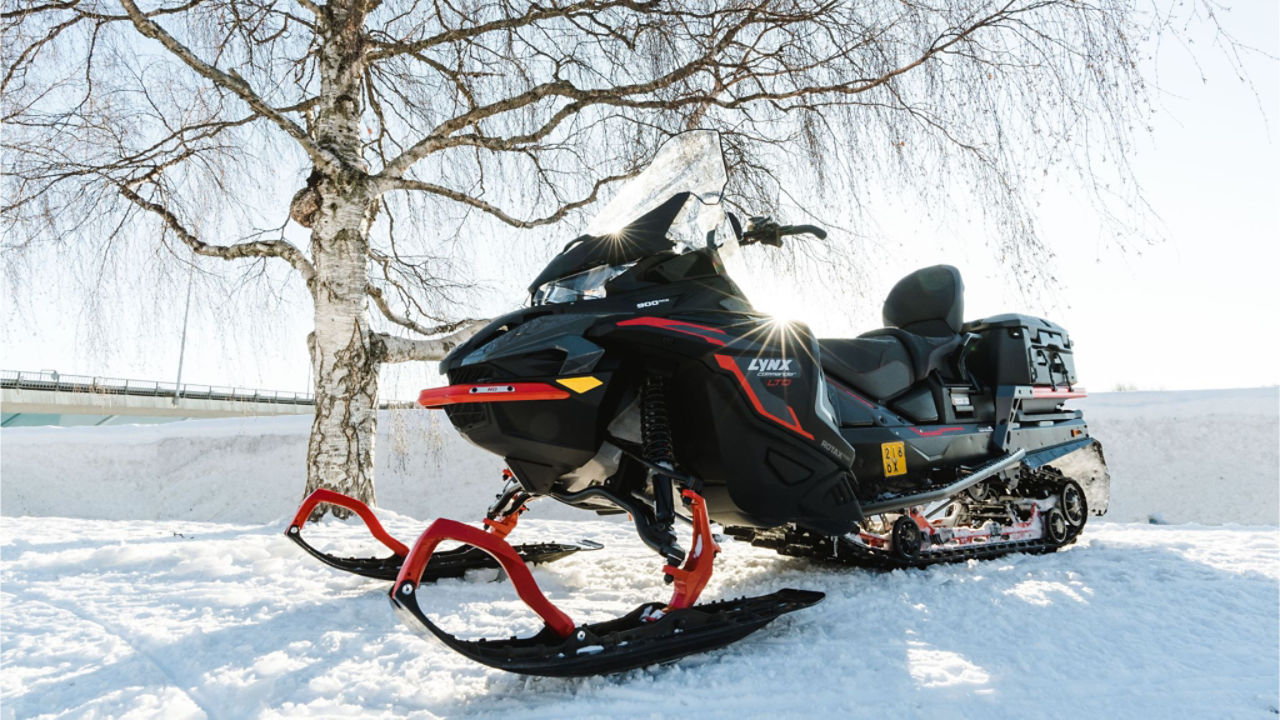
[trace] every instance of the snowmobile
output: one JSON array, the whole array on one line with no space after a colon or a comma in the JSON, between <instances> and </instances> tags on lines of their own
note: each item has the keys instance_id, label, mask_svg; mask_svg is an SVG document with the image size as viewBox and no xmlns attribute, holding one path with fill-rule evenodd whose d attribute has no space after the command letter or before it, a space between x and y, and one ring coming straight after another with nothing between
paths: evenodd
<instances>
[{"instance_id":1,"label":"snowmobile","mask_svg":"<svg viewBox=\"0 0 1280 720\"><path fill-rule=\"evenodd\" d=\"M884 327L854 338L817 338L805 324L780 322L756 310L725 272L724 257L741 246L780 246L788 235L826 236L819 227L783 225L763 216L743 222L721 203L727 176L717 134L698 130L676 136L531 283L529 305L494 320L440 362L449 385L421 391L420 405L444 410L454 427L473 443L506 459L505 484L480 527L437 518L409 548L386 533L368 506L325 489L307 498L285 533L322 561L341 569L392 581L391 603L406 623L480 663L521 674L571 676L610 673L675 659L735 642L780 616L819 603L820 592L784 588L763 596L697 604L726 535L788 555L876 568L906 568L1020 552L1047 553L1075 541L1089 516L1106 513L1110 484L1100 444L1091 436L1082 414L1064 404L1085 394L1077 385L1072 343L1062 326L1016 313L964 322L962 277L944 264L915 271L895 285L883 306ZM562 543L511 547L505 539L530 500L544 496L602 515L627 513L642 542L658 554L673 596L606 622L579 625L542 595L527 566L599 547ZM416 600L432 580L483 567L500 567L546 626L532 637L474 640L456 638L431 621ZM344 558L321 551L302 539L303 524L324 501L355 511L393 555L382 558ZM691 541L682 546L677 521L692 527ZM462 546L437 553L445 540Z\"/></svg>"}]
</instances>

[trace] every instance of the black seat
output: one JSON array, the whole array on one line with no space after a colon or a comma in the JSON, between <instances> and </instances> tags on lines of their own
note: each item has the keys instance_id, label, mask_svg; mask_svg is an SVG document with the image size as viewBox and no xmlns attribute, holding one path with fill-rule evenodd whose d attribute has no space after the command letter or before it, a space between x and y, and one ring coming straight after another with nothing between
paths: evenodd
<instances>
[{"instance_id":1,"label":"black seat","mask_svg":"<svg viewBox=\"0 0 1280 720\"><path fill-rule=\"evenodd\" d=\"M911 386L915 379L912 358L901 341L893 337L864 337L848 339L819 339L822 366L825 373L850 385L876 399L887 398L897 394Z\"/></svg>"},{"instance_id":2,"label":"black seat","mask_svg":"<svg viewBox=\"0 0 1280 720\"><path fill-rule=\"evenodd\" d=\"M890 292L883 308L885 327L852 339L819 339L823 371L878 400L894 397L935 370L944 368L948 357L962 344L963 284L959 271L952 266L938 265L915 271L898 282Z\"/></svg>"}]
</instances>

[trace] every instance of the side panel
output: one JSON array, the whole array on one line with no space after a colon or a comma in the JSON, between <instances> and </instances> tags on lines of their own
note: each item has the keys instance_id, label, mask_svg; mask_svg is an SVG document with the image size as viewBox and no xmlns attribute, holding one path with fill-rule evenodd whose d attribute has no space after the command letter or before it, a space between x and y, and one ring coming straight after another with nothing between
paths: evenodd
<instances>
[{"instance_id":1,"label":"side panel","mask_svg":"<svg viewBox=\"0 0 1280 720\"><path fill-rule=\"evenodd\" d=\"M865 502L885 493L908 494L952 480L960 466L971 467L994 457L990 444L992 426L967 423L916 426L889 415L884 425L842 428L842 434L854 448L857 458L853 469L859 480L859 498ZM1079 442L1080 446L1099 447L1089 438L1086 423L1080 417L1040 423L1025 423L1011 431L1008 451L1025 449L1030 460L1039 451ZM1086 448L1062 456L1056 455L1047 463L1081 483L1091 507L1105 510L1108 482L1100 451ZM899 443L901 448L901 462L890 462L885 459Z\"/></svg>"},{"instance_id":2,"label":"side panel","mask_svg":"<svg viewBox=\"0 0 1280 720\"><path fill-rule=\"evenodd\" d=\"M808 328L801 325L779 326L752 315L715 319L642 317L619 322L614 329L593 335L593 340L607 346L625 343L628 352L646 355L650 366L668 373L668 399L678 462L706 483L704 492L712 518L729 524L768 527L794 522L827 534L847 533L862 516L851 469L855 453L838 431L817 356L817 345Z\"/></svg>"}]
</instances>

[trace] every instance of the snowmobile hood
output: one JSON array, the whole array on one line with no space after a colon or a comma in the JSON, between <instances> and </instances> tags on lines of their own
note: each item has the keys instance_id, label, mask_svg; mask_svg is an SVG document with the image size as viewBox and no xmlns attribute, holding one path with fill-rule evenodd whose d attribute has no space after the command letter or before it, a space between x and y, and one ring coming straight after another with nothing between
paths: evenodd
<instances>
[{"instance_id":1,"label":"snowmobile hood","mask_svg":"<svg viewBox=\"0 0 1280 720\"><path fill-rule=\"evenodd\" d=\"M495 318L468 339L448 353L439 363L438 370L440 374L446 374L449 370L461 365L464 358L481 346L493 339L498 330L509 324L518 325L529 319L549 313L546 309L525 307L518 309Z\"/></svg>"}]
</instances>

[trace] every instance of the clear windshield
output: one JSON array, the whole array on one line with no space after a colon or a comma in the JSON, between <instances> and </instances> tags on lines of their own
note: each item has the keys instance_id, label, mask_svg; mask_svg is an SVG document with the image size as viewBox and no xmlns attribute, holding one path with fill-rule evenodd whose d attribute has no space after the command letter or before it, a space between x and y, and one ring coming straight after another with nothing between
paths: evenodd
<instances>
[{"instance_id":1,"label":"clear windshield","mask_svg":"<svg viewBox=\"0 0 1280 720\"><path fill-rule=\"evenodd\" d=\"M724 219L724 211L720 201L727 181L727 176L719 133L709 130L694 130L677 135L664 143L646 169L625 184L602 211L588 225L584 233L591 235L615 235L633 221L678 194L688 192L694 196L685 206L668 231L668 236L689 246L704 244L706 232L716 229Z\"/></svg>"},{"instance_id":2,"label":"clear windshield","mask_svg":"<svg viewBox=\"0 0 1280 720\"><path fill-rule=\"evenodd\" d=\"M698 130L682 133L665 142L646 169L622 186L615 196L588 225L583 236L574 241L544 269L531 287L534 304L567 302L604 296L603 284L645 256L667 251L706 246L716 230L725 224L726 216L721 199L728 179L718 132ZM722 234L732 239L731 231Z\"/></svg>"}]
</instances>

